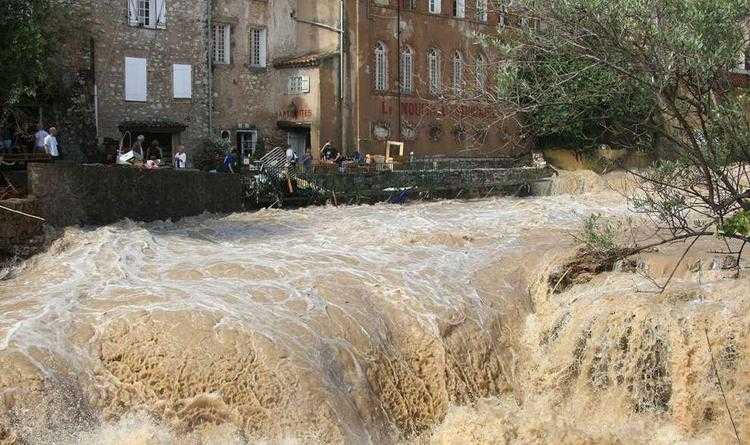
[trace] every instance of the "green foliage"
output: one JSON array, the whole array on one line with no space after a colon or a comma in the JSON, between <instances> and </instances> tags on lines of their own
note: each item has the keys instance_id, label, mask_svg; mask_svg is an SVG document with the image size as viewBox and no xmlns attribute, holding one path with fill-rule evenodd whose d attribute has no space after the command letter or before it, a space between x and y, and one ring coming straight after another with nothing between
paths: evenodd
<instances>
[{"instance_id":1,"label":"green foliage","mask_svg":"<svg viewBox=\"0 0 750 445\"><path fill-rule=\"evenodd\" d=\"M606 219L600 214L592 214L584 220L580 233L574 238L583 244L586 252L593 253L602 254L614 251L618 247L617 240L619 234L622 230L622 225L621 223Z\"/></svg>"},{"instance_id":2,"label":"green foliage","mask_svg":"<svg viewBox=\"0 0 750 445\"><path fill-rule=\"evenodd\" d=\"M224 158L233 148L231 140L219 137L220 136L214 136L204 141L203 145L193 154L193 166L198 169L207 171L218 167L222 163Z\"/></svg>"},{"instance_id":3,"label":"green foliage","mask_svg":"<svg viewBox=\"0 0 750 445\"><path fill-rule=\"evenodd\" d=\"M730 217L725 220L720 229L723 236L732 237L740 235L746 237L750 237L750 211L741 211Z\"/></svg>"},{"instance_id":4,"label":"green foliage","mask_svg":"<svg viewBox=\"0 0 750 445\"><path fill-rule=\"evenodd\" d=\"M89 35L85 28L86 18L76 6L77 2L70 0L2 0L0 4L0 15L2 22L0 29L0 103L0 125L5 124L12 115L19 112L20 107L27 105L51 104L64 109L71 96L71 78L67 74L71 71L65 68L75 56L69 52L80 50L81 42L86 42Z\"/></svg>"},{"instance_id":5,"label":"green foliage","mask_svg":"<svg viewBox=\"0 0 750 445\"><path fill-rule=\"evenodd\" d=\"M528 103L538 102L529 115L531 125L541 147L569 147L585 149L592 149L604 144L642 149L653 146L653 137L646 127L653 118L655 106L653 97L638 83L606 68L596 65L560 50L554 53L542 53L535 65L525 65L520 74L525 80L525 95L530 98Z\"/></svg>"}]
</instances>

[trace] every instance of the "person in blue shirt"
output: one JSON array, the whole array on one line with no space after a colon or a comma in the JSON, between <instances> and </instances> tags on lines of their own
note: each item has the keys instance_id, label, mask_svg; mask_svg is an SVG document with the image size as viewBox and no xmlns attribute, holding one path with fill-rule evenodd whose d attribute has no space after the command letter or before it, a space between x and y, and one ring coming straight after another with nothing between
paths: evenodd
<instances>
[{"instance_id":1,"label":"person in blue shirt","mask_svg":"<svg viewBox=\"0 0 750 445\"><path fill-rule=\"evenodd\" d=\"M225 157L223 163L223 167L222 171L226 173L235 173L239 171L238 158L235 151L229 151Z\"/></svg>"}]
</instances>

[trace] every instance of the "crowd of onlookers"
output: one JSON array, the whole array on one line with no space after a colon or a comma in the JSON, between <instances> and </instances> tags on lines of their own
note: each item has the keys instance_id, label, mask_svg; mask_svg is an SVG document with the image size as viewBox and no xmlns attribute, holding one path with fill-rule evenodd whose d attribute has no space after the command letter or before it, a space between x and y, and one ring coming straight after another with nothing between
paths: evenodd
<instances>
[{"instance_id":1,"label":"crowd of onlookers","mask_svg":"<svg viewBox=\"0 0 750 445\"><path fill-rule=\"evenodd\" d=\"M29 130L23 131L13 131L10 129L5 129L0 132L0 153L10 154L17 153L31 153L48 154L53 160L60 159L62 154L57 137L58 132L55 126L46 129L40 124L35 132Z\"/></svg>"}]
</instances>

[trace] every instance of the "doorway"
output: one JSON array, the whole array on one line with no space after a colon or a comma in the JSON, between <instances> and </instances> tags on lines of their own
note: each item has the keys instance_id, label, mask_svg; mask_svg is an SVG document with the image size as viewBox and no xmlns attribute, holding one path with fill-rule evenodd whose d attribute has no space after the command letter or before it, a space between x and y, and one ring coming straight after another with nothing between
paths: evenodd
<instances>
[{"instance_id":1,"label":"doorway","mask_svg":"<svg viewBox=\"0 0 750 445\"><path fill-rule=\"evenodd\" d=\"M287 135L287 139L288 146L292 148L292 149L298 157L301 157L305 152L307 148L311 146L311 137L310 128L300 129L290 130Z\"/></svg>"}]
</instances>

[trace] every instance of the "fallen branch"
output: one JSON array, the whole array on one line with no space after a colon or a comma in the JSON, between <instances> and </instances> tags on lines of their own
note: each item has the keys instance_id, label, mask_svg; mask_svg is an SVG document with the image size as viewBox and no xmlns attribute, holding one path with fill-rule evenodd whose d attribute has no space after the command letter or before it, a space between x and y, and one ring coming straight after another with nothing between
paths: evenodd
<instances>
[{"instance_id":1,"label":"fallen branch","mask_svg":"<svg viewBox=\"0 0 750 445\"><path fill-rule=\"evenodd\" d=\"M0 205L0 209L6 210L6 211L24 216L30 218L42 221L42 222L46 222L47 221L43 218L26 213L10 208Z\"/></svg>"},{"instance_id":2,"label":"fallen branch","mask_svg":"<svg viewBox=\"0 0 750 445\"><path fill-rule=\"evenodd\" d=\"M707 328L704 328L705 334L706 339L708 347L712 365L725 406L731 423L734 430L735 436L739 445L742 445L738 431L729 406L717 368L712 350L712 347L709 339L708 332Z\"/></svg>"}]
</instances>

